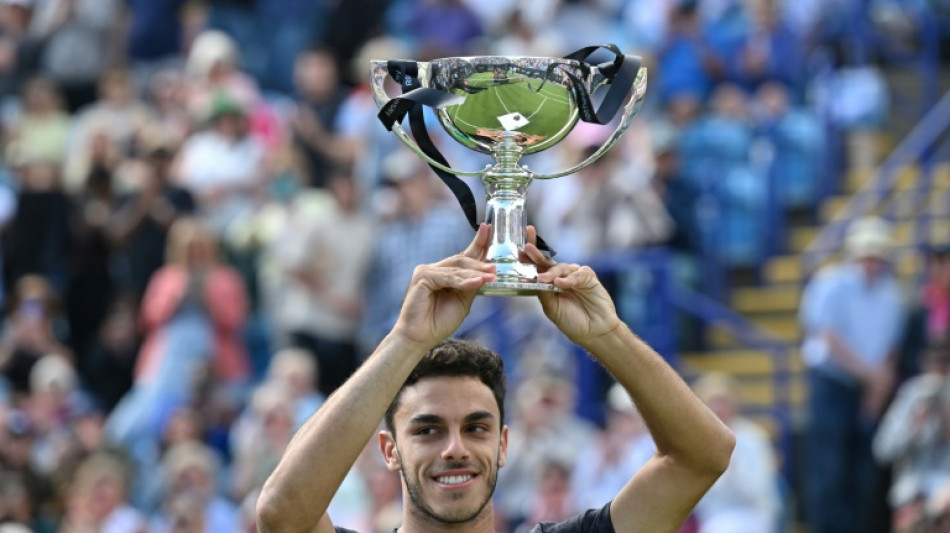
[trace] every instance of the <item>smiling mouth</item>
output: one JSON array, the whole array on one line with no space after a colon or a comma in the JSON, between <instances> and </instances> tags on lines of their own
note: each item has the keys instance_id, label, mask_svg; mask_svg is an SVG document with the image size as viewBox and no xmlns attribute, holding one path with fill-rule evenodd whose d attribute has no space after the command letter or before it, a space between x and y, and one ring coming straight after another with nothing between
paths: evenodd
<instances>
[{"instance_id":1,"label":"smiling mouth","mask_svg":"<svg viewBox=\"0 0 950 533\"><path fill-rule=\"evenodd\" d=\"M452 486L456 486L464 484L474 478L475 476L471 474L464 475L441 476L434 478L437 482L443 485Z\"/></svg>"}]
</instances>

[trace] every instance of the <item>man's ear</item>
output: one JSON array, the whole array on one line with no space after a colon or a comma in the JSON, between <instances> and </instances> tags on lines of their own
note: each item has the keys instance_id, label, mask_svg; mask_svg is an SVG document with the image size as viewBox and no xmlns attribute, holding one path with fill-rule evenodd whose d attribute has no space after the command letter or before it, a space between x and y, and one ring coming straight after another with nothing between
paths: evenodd
<instances>
[{"instance_id":1,"label":"man's ear","mask_svg":"<svg viewBox=\"0 0 950 533\"><path fill-rule=\"evenodd\" d=\"M395 438L389 431L384 430L379 432L378 436L380 449L387 469L393 472L399 472L401 464Z\"/></svg>"},{"instance_id":2,"label":"man's ear","mask_svg":"<svg viewBox=\"0 0 950 533\"><path fill-rule=\"evenodd\" d=\"M499 468L505 466L507 457L508 433L508 426L503 424L500 437L499 450L498 464Z\"/></svg>"}]
</instances>

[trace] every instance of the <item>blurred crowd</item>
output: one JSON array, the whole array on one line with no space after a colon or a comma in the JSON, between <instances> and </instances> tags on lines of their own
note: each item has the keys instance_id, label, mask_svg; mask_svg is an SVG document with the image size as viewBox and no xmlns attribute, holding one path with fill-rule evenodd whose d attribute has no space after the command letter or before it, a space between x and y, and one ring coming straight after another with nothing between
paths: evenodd
<instances>
[{"instance_id":1,"label":"blurred crowd","mask_svg":"<svg viewBox=\"0 0 950 533\"><path fill-rule=\"evenodd\" d=\"M0 209L3 319L0 341L0 532L253 532L255 495L296 429L351 373L393 324L413 267L459 252L472 235L461 211L427 167L380 125L368 84L370 59L441 57L478 54L560 56L603 40L644 57L650 80L644 113L608 156L576 175L533 185L529 198L532 220L566 260L580 261L606 251L665 245L677 253L679 281L699 286L698 264L712 249L727 266L753 265L769 253L765 233L768 209L810 209L823 191L831 132L844 136L849 167L874 165L873 139L888 114L888 93L877 65L853 58L846 43L857 18L914 47L914 25L922 14L948 15L946 2L758 0L0 0ZM498 480L498 532L511 533L605 502L653 450L629 397L604 384L604 416L595 423L574 415L576 388L564 348L536 334L520 354L507 354L514 393L510 461ZM696 390L739 435L737 459L685 527L702 533L779 532L788 515L766 432L738 415L735 382L714 374L696 382ZM390 531L400 521L399 482L368 448L329 510L336 524L369 533ZM566 168L600 147L611 129L581 124L562 144L527 161L539 172ZM434 140L457 169L478 170L486 161L437 132ZM877 445L882 456L899 457L907 442L891 439Z\"/></svg>"}]
</instances>

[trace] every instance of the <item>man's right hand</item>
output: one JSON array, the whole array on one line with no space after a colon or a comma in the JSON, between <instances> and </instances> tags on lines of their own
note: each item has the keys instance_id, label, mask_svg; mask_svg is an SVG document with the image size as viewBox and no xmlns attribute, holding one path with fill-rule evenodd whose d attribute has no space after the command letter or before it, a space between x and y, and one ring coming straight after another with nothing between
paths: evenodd
<instances>
[{"instance_id":1,"label":"man's right hand","mask_svg":"<svg viewBox=\"0 0 950 533\"><path fill-rule=\"evenodd\" d=\"M484 261L490 234L490 226L482 223L469 247L462 253L432 264L418 266L414 272L405 296L399 318L392 333L428 350L455 332L468 314L477 291L484 283L495 280L495 266Z\"/></svg>"}]
</instances>

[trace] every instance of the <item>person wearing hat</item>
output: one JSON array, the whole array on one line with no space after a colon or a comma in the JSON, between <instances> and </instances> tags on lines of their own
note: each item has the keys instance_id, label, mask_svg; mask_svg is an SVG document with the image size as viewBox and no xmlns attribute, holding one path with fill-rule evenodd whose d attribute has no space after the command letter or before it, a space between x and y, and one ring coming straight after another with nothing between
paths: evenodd
<instances>
[{"instance_id":1,"label":"person wearing hat","mask_svg":"<svg viewBox=\"0 0 950 533\"><path fill-rule=\"evenodd\" d=\"M264 185L265 146L257 137L251 135L247 109L235 95L222 91L215 94L207 111L208 129L194 134L185 141L172 169L172 174L180 185L197 197L199 210L206 214L206 221L218 237L223 236L235 221L251 212L254 206L254 193Z\"/></svg>"},{"instance_id":2,"label":"person wearing hat","mask_svg":"<svg viewBox=\"0 0 950 533\"><path fill-rule=\"evenodd\" d=\"M889 267L892 258L893 242L890 224L878 217L865 217L851 223L845 237L842 261L818 272L808 282L803 292L798 315L803 329L802 357L808 370L810 423L807 440L808 456L806 465L805 500L813 533L846 533L863 531L872 495L875 467L871 451L872 436L893 387L897 352L905 316L899 283Z\"/></svg>"}]
</instances>

